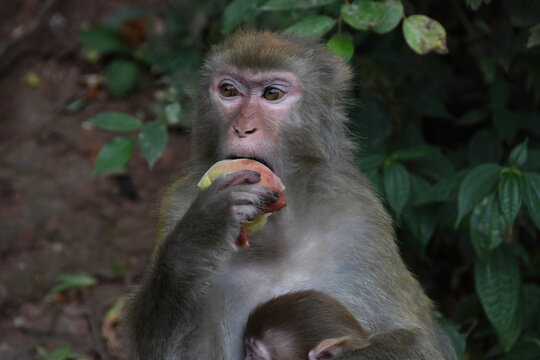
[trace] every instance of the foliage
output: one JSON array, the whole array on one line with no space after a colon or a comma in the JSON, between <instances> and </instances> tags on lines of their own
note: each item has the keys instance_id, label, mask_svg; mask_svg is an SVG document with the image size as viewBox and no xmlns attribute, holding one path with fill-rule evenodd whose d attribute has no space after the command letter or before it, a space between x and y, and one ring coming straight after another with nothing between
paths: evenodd
<instances>
[{"instance_id":1,"label":"foliage","mask_svg":"<svg viewBox=\"0 0 540 360\"><path fill-rule=\"evenodd\" d=\"M66 274L62 275L59 275L57 280L58 284L52 289L51 289L47 295L47 297L51 297L59 293L69 290L78 289L82 287L87 287L92 286L96 284L96 280L90 276L84 275L75 275Z\"/></svg>"},{"instance_id":2,"label":"foliage","mask_svg":"<svg viewBox=\"0 0 540 360\"><path fill-rule=\"evenodd\" d=\"M67 360L76 358L73 355L72 351L68 348L59 348L51 351L47 351L47 350L41 347L37 348L38 355L39 355L37 359L40 360Z\"/></svg>"},{"instance_id":3,"label":"foliage","mask_svg":"<svg viewBox=\"0 0 540 360\"><path fill-rule=\"evenodd\" d=\"M419 274L429 295L435 299L446 317L440 321L450 335L461 359L519 359L540 357L540 275L540 40L540 2L533 0L457 0L436 2L428 0L326 0L316 1L294 0L236 0L228 2L215 0L203 3L180 2L162 15L167 24L167 31L158 37L135 46L118 42L125 19L87 30L80 38L86 46L107 55L104 71L111 85L116 81L109 70L113 63L119 60L137 64L140 71L124 71L127 76L140 77L143 70L158 69L159 83L167 87L167 93L153 119L140 122L123 120L118 115L102 114L91 120L94 125L118 131L139 131L139 142L151 165L160 156L166 143L166 129L186 118L193 97L188 87L208 45L240 26L272 29L321 38L333 52L349 61L358 76L352 96L357 100L351 107L351 132L359 143L358 165L372 182L395 217L400 244L413 271ZM105 148L114 154L98 156L96 173L127 164L135 140L124 137ZM135 90L140 81L127 81L124 89ZM187 15L204 13L204 19L198 23ZM116 92L108 85L112 95L123 95L129 92Z\"/></svg>"}]
</instances>

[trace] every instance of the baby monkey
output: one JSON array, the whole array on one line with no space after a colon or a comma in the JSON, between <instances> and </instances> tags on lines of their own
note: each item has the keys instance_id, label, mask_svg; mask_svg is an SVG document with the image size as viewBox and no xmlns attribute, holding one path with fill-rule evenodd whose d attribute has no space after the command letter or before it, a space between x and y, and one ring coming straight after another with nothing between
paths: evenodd
<instances>
[{"instance_id":1,"label":"baby monkey","mask_svg":"<svg viewBox=\"0 0 540 360\"><path fill-rule=\"evenodd\" d=\"M311 360L332 359L346 352L367 347L369 343L367 334L359 323L344 305L334 298L322 292L311 290L290 293L277 297L259 306L250 314L244 334L245 360Z\"/></svg>"}]
</instances>

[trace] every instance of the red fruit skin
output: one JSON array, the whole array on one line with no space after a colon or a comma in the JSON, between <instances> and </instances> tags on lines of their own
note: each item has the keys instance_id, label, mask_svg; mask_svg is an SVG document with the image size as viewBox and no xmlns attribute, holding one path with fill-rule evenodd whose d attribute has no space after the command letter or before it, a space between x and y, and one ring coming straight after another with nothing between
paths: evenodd
<instances>
[{"instance_id":1,"label":"red fruit skin","mask_svg":"<svg viewBox=\"0 0 540 360\"><path fill-rule=\"evenodd\" d=\"M248 248L250 245L250 240L249 236L246 231L242 226L239 235L237 236L236 243L239 246L243 246L241 247Z\"/></svg>"}]
</instances>

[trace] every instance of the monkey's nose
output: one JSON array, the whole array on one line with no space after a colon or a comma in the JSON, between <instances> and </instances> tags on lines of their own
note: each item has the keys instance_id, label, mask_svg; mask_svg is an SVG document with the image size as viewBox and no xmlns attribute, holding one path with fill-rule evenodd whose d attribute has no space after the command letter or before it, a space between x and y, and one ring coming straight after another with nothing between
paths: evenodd
<instances>
[{"instance_id":1,"label":"monkey's nose","mask_svg":"<svg viewBox=\"0 0 540 360\"><path fill-rule=\"evenodd\" d=\"M238 129L234 124L232 127L236 134L240 137L246 137L257 132L258 129L253 127L254 128L245 128L247 129L242 128Z\"/></svg>"}]
</instances>

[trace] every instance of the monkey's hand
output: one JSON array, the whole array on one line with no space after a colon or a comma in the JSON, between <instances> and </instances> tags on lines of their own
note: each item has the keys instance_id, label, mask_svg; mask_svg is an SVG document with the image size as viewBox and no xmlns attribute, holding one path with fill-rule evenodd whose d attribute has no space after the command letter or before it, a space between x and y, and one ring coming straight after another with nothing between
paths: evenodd
<instances>
[{"instance_id":1,"label":"monkey's hand","mask_svg":"<svg viewBox=\"0 0 540 360\"><path fill-rule=\"evenodd\" d=\"M252 159L244 158L238 159L229 159L220 161L214 164L201 178L197 185L202 190L208 188L219 176L225 173L230 174L242 170L251 170L260 174L260 179L259 183L263 186L272 190L278 193L279 197L278 201L266 205L262 210L262 214L260 214L253 220L244 222L236 241L237 245L245 247L249 247L249 235L263 228L267 222L268 216L272 213L280 210L288 204L283 193L285 188L280 179L272 171L272 170L260 162Z\"/></svg>"},{"instance_id":2,"label":"monkey's hand","mask_svg":"<svg viewBox=\"0 0 540 360\"><path fill-rule=\"evenodd\" d=\"M186 215L194 216L188 212L195 212L199 222L198 228L212 229L210 237L231 235L235 238L242 235L242 225L247 222L253 221L264 212L265 207L278 201L279 193L260 184L261 175L257 172L249 170L241 170L230 174L225 173L221 175L207 188L199 192L198 196Z\"/></svg>"}]
</instances>

